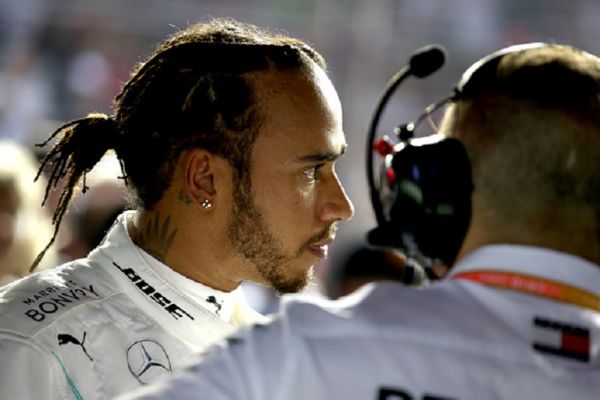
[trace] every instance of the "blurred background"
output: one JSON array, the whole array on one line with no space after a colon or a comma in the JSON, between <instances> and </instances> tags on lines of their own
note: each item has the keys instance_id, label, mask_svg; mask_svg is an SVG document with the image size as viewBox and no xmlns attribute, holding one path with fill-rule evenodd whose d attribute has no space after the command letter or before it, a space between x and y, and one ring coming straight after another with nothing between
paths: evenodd
<instances>
[{"instance_id":1,"label":"blurred background","mask_svg":"<svg viewBox=\"0 0 600 400\"><path fill-rule=\"evenodd\" d=\"M246 0L0 0L0 140L8 139L21 143L31 150L62 123L96 110L111 114L111 102L135 64L149 54L154 44L179 28L208 17L231 17L286 32L311 42L327 59L330 75L339 92L344 108L345 129L350 148L337 169L356 207L356 218L341 227L336 243L330 248L330 259L317 268L318 281L311 291L326 293L352 251L364 242L365 232L374 225L366 184L364 161L366 132L374 107L387 80L404 65L413 50L430 43L439 43L448 50L448 59L443 69L424 81L411 80L402 85L388 106L381 124L381 134L391 132L394 127L413 118L428 104L448 94L464 69L481 57L501 47L520 42L545 41L570 44L596 54L600 54L600 1L594 0ZM78 243L73 239L82 237L82 229L91 225L80 221L91 212L97 230L103 230L105 222L113 217L114 210L124 205L119 200L122 193L114 184L99 188L92 181L88 199L78 201L71 212L71 231L64 234L58 247L62 259L82 256L93 242ZM268 311L272 305L272 298L259 289L250 288L248 292L257 294L257 306ZM112 173L100 173L100 187L119 175L109 165L105 170ZM97 236L95 231L85 235Z\"/></svg>"}]
</instances>

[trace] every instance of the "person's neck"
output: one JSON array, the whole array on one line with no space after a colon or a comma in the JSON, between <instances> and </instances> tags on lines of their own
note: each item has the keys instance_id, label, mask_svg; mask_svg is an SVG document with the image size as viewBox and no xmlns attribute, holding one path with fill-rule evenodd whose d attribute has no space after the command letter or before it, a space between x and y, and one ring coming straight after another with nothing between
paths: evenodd
<instances>
[{"instance_id":1,"label":"person's neck","mask_svg":"<svg viewBox=\"0 0 600 400\"><path fill-rule=\"evenodd\" d=\"M457 257L457 261L479 248L487 245L502 244L510 244L541 247L575 255L588 260L596 264L600 265L600 241L596 238L595 242L588 239L594 235L589 235L582 229L575 232L557 232L557 230L527 230L527 227L520 227L514 220L511 228L503 228L504 224L479 224L473 220Z\"/></svg>"},{"instance_id":2,"label":"person's neck","mask_svg":"<svg viewBox=\"0 0 600 400\"><path fill-rule=\"evenodd\" d=\"M151 210L140 210L127 221L127 229L132 240L136 245L171 269L190 279L218 290L228 292L237 288L242 280L243 263L230 255L234 253L224 247L225 240L219 240L219 235L209 226L199 229L195 228L197 222L176 214L158 208Z\"/></svg>"}]
</instances>

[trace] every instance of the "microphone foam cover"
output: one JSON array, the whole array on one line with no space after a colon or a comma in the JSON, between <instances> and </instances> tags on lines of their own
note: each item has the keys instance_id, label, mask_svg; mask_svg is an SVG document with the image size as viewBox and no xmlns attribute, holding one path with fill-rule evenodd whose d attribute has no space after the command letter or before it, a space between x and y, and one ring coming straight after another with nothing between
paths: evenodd
<instances>
[{"instance_id":1,"label":"microphone foam cover","mask_svg":"<svg viewBox=\"0 0 600 400\"><path fill-rule=\"evenodd\" d=\"M446 57L446 51L441 45L429 45L421 48L414 52L409 61L410 70L413 75L419 78L424 78L436 71L444 64Z\"/></svg>"}]
</instances>

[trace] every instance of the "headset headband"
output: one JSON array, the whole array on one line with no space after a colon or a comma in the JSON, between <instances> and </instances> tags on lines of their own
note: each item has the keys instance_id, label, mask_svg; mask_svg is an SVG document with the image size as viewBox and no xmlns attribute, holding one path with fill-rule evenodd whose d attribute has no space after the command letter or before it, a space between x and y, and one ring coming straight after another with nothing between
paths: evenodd
<instances>
[{"instance_id":1,"label":"headset headband","mask_svg":"<svg viewBox=\"0 0 600 400\"><path fill-rule=\"evenodd\" d=\"M505 55L518 52L536 48L544 47L549 45L548 43L538 42L529 43L514 45L501 49L482 58L470 66L463 74L459 82L455 88L455 94L453 100L457 100L471 97L476 91L476 90L484 85L489 78L489 71L496 68L501 60Z\"/></svg>"}]
</instances>

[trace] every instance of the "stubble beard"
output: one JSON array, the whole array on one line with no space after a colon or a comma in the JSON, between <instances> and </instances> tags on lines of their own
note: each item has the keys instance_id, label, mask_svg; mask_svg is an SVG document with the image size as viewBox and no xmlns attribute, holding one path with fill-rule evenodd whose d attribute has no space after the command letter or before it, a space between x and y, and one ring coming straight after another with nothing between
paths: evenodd
<instances>
[{"instance_id":1,"label":"stubble beard","mask_svg":"<svg viewBox=\"0 0 600 400\"><path fill-rule=\"evenodd\" d=\"M228 237L234 249L253 264L264 281L279 294L295 293L304 289L312 279L313 273L312 266L306 270L293 276L289 276L285 273L290 262L300 257L307 249L309 243L305 243L294 256L285 253L279 240L273 235L266 222L263 214L253 201L249 179L240 178L235 183L234 202L228 226Z\"/></svg>"}]
</instances>

